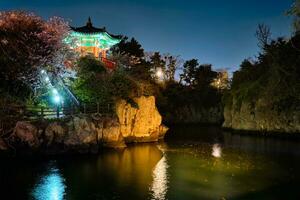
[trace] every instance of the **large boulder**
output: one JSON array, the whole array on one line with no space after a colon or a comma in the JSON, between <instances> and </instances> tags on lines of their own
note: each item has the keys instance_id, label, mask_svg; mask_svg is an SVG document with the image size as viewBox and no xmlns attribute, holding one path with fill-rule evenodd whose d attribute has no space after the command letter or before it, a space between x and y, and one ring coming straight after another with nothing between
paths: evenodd
<instances>
[{"instance_id":1,"label":"large boulder","mask_svg":"<svg viewBox=\"0 0 300 200\"><path fill-rule=\"evenodd\" d=\"M101 146L115 148L119 148L126 147L123 136L121 134L120 129L120 125L117 118L98 118L91 116L82 116L80 117L75 117L68 123L67 128L68 126L68 131L64 138L64 144L68 147L84 147L89 149L95 151Z\"/></svg>"},{"instance_id":2,"label":"large boulder","mask_svg":"<svg viewBox=\"0 0 300 200\"><path fill-rule=\"evenodd\" d=\"M41 143L39 139L40 133L36 127L30 123L25 121L18 121L14 129L14 131L11 137L10 142L15 143L22 144L24 147L37 148L39 147Z\"/></svg>"},{"instance_id":3,"label":"large boulder","mask_svg":"<svg viewBox=\"0 0 300 200\"><path fill-rule=\"evenodd\" d=\"M93 149L97 149L98 143L97 136L98 132L96 127L92 120L93 119L91 119L87 117L75 117L67 123L68 131L65 136L64 139L64 143L67 148L82 148L88 150Z\"/></svg>"},{"instance_id":4,"label":"large boulder","mask_svg":"<svg viewBox=\"0 0 300 200\"><path fill-rule=\"evenodd\" d=\"M126 145L123 137L120 130L120 125L117 119L110 119L108 120L104 120L103 122L103 126L102 131L98 136L98 141L102 143L104 147L121 148L122 148L126 147Z\"/></svg>"},{"instance_id":5,"label":"large boulder","mask_svg":"<svg viewBox=\"0 0 300 200\"><path fill-rule=\"evenodd\" d=\"M64 141L65 136L66 132L66 127L57 122L53 122L48 125L45 130L45 138L47 142L47 146L49 146L54 143L57 144L62 144Z\"/></svg>"},{"instance_id":6,"label":"large boulder","mask_svg":"<svg viewBox=\"0 0 300 200\"><path fill-rule=\"evenodd\" d=\"M164 135L168 128L162 128L162 118L156 107L155 102L155 97L153 96L148 97L142 96L133 99L135 104L133 105L124 100L121 100L116 103L116 113L118 117L120 125L120 130L122 134L126 141L131 142L145 142L158 141Z\"/></svg>"}]
</instances>

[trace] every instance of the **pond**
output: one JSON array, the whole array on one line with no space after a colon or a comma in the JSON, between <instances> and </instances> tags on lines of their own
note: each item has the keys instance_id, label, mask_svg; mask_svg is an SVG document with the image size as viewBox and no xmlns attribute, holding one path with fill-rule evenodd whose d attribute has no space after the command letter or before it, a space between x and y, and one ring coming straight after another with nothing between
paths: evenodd
<instances>
[{"instance_id":1,"label":"pond","mask_svg":"<svg viewBox=\"0 0 300 200\"><path fill-rule=\"evenodd\" d=\"M240 135L222 131L219 127L205 127L204 126L178 126L171 129L163 143L145 144L132 145L123 150L107 150L99 155L52 157L12 159L2 158L0 168L0 189L1 199L28 199L47 200L78 199L90 200L95 199L155 199L159 200L170 199L244 199L268 199L273 200L300 199L300 141L289 139L267 138L255 136Z\"/></svg>"}]
</instances>

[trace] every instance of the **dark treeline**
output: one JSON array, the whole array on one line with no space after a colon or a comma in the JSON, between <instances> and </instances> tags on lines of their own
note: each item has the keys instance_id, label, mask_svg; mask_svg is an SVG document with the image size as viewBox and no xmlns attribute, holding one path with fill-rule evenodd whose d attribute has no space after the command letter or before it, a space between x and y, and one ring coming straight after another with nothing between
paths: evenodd
<instances>
[{"instance_id":1,"label":"dark treeline","mask_svg":"<svg viewBox=\"0 0 300 200\"><path fill-rule=\"evenodd\" d=\"M225 120L223 126L226 127L241 130L246 130L270 132L299 132L300 106L300 36L299 32L300 12L300 0L296 2L288 14L292 15L294 22L294 32L290 38L280 38L271 39L271 29L267 26L262 24L258 26L256 34L260 51L256 59L247 59L242 62L238 71L234 72L230 90L226 92L223 99L224 105L224 116Z\"/></svg>"},{"instance_id":2,"label":"dark treeline","mask_svg":"<svg viewBox=\"0 0 300 200\"><path fill-rule=\"evenodd\" d=\"M162 54L159 52L149 53L145 53L140 44L133 38L129 40L126 37L122 42L113 49L112 59L116 60L121 68L132 77L140 83L144 83L148 86L146 91L142 95L155 95L157 100L157 104L165 120L172 122L179 121L180 115L188 115L192 108L196 113L200 109L207 109L211 107L220 107L221 103L222 93L228 86L228 77L226 72L215 72L210 64L200 64L197 59L188 60L184 62L179 56L173 56L169 54ZM191 122L202 122L199 118L198 120L191 120ZM220 122L221 114L216 121Z\"/></svg>"}]
</instances>

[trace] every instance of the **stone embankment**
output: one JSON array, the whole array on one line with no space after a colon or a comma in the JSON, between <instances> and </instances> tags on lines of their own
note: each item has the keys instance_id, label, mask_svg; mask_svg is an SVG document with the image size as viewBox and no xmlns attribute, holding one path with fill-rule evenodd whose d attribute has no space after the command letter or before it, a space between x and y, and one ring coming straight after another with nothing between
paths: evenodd
<instances>
[{"instance_id":1,"label":"stone embankment","mask_svg":"<svg viewBox=\"0 0 300 200\"><path fill-rule=\"evenodd\" d=\"M26 150L56 154L65 152L96 153L103 147L118 148L125 148L127 143L138 142L154 142L163 139L168 128L162 125L162 118L155 105L155 99L153 96L147 97L143 96L134 99L134 106L122 99L116 103L116 111L114 116L108 117L97 115L81 115L55 121L38 121L36 122L22 121L17 122L13 132L9 137L0 139L0 152L12 148L16 151Z\"/></svg>"}]
</instances>

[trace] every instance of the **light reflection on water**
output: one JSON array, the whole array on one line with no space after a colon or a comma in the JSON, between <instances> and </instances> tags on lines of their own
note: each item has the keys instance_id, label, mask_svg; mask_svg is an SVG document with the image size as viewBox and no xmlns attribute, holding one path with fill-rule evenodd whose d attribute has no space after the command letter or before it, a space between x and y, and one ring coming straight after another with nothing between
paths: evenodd
<instances>
[{"instance_id":1,"label":"light reflection on water","mask_svg":"<svg viewBox=\"0 0 300 200\"><path fill-rule=\"evenodd\" d=\"M222 149L220 144L214 144L212 148L212 156L218 158L220 158L222 154Z\"/></svg>"},{"instance_id":2,"label":"light reflection on water","mask_svg":"<svg viewBox=\"0 0 300 200\"><path fill-rule=\"evenodd\" d=\"M152 176L153 176L153 180L152 185L150 189L153 193L153 199L156 200L162 200L166 199L166 196L168 188L168 177L167 170L169 166L168 166L167 162L167 158L162 149L163 155L163 156L161 159L154 168Z\"/></svg>"},{"instance_id":3,"label":"light reflection on water","mask_svg":"<svg viewBox=\"0 0 300 200\"><path fill-rule=\"evenodd\" d=\"M300 199L299 187L300 173L300 142L238 135L228 133L224 134L220 131L197 127L185 128L181 129L171 129L170 138L166 138L165 143L157 143L133 145L121 150L108 150L94 156L69 156L52 159L47 158L28 160L1 160L0 171L0 197L7 196L11 197L5 199L26 199L49 200L74 199L93 200L97 199L160 200L219 199L246 200L280 199ZM12 187L16 192L10 193Z\"/></svg>"},{"instance_id":4,"label":"light reflection on water","mask_svg":"<svg viewBox=\"0 0 300 200\"><path fill-rule=\"evenodd\" d=\"M34 188L32 194L33 198L37 200L61 200L64 198L65 192L66 187L64 183L64 180L58 169L54 166L52 166L49 170L47 174L42 177L38 183Z\"/></svg>"}]
</instances>

